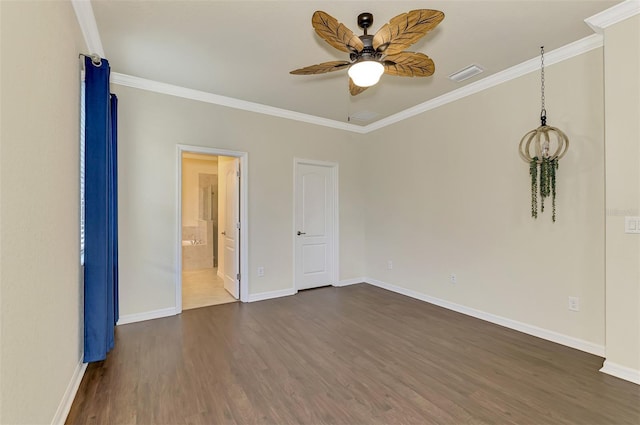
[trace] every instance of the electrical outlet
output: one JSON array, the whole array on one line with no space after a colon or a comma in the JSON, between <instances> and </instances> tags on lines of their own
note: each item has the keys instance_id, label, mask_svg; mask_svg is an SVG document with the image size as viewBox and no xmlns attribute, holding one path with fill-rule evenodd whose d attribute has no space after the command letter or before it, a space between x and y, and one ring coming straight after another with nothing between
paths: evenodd
<instances>
[{"instance_id":1,"label":"electrical outlet","mask_svg":"<svg viewBox=\"0 0 640 425\"><path fill-rule=\"evenodd\" d=\"M640 233L640 217L634 216L625 216L625 233Z\"/></svg>"},{"instance_id":2,"label":"electrical outlet","mask_svg":"<svg viewBox=\"0 0 640 425\"><path fill-rule=\"evenodd\" d=\"M264 275L265 271L263 266L257 268L257 273L259 277L265 276Z\"/></svg>"},{"instance_id":3,"label":"electrical outlet","mask_svg":"<svg viewBox=\"0 0 640 425\"><path fill-rule=\"evenodd\" d=\"M393 269L393 262L390 260L388 260L387 265L389 270Z\"/></svg>"},{"instance_id":4,"label":"electrical outlet","mask_svg":"<svg viewBox=\"0 0 640 425\"><path fill-rule=\"evenodd\" d=\"M574 311L579 311L579 297L569 297L568 300L569 304L568 305L569 310Z\"/></svg>"},{"instance_id":5,"label":"electrical outlet","mask_svg":"<svg viewBox=\"0 0 640 425\"><path fill-rule=\"evenodd\" d=\"M451 283L453 284L457 283L457 277L455 273L451 273L449 278L450 282Z\"/></svg>"}]
</instances>

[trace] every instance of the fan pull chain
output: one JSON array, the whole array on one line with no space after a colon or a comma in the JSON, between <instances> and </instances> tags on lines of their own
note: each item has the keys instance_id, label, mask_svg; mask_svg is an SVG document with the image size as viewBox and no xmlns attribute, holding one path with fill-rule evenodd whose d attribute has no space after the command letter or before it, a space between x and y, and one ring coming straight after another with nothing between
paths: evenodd
<instances>
[{"instance_id":1,"label":"fan pull chain","mask_svg":"<svg viewBox=\"0 0 640 425\"><path fill-rule=\"evenodd\" d=\"M351 96L348 91L346 95L347 109L347 122L350 123L351 123L352 102L351 99L352 96ZM347 85L348 83L349 77L347 77Z\"/></svg>"}]
</instances>

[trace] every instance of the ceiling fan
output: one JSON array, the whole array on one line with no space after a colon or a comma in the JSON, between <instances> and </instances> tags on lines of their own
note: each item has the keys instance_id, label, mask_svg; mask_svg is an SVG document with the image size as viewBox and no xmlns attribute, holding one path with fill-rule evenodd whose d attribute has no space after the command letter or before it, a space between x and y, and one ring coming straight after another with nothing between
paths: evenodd
<instances>
[{"instance_id":1,"label":"ceiling fan","mask_svg":"<svg viewBox=\"0 0 640 425\"><path fill-rule=\"evenodd\" d=\"M426 77L432 75L435 70L434 62L426 55L422 53L403 51L439 24L444 18L444 12L427 9L420 9L404 13L393 18L374 35L367 35L367 29L373 24L373 14L364 12L357 17L358 25L365 33L357 37L351 30L323 11L316 11L312 18L312 25L318 35L333 47L350 54L350 61L331 61L309 66L291 71L293 75L309 75L327 73L348 68L350 94L355 96L378 82L382 74L413 77Z\"/></svg>"}]
</instances>

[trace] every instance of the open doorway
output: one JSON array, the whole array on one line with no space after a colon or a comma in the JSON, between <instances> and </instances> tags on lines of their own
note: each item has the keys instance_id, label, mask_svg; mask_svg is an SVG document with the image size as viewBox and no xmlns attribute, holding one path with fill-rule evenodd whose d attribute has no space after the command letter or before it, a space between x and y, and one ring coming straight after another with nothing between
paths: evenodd
<instances>
[{"instance_id":1,"label":"open doorway","mask_svg":"<svg viewBox=\"0 0 640 425\"><path fill-rule=\"evenodd\" d=\"M179 310L196 308L232 302L241 299L241 265L242 241L241 234L244 209L241 202L241 163L246 161L246 156L233 152L234 156L222 155L226 152L205 148L188 149L184 146L179 146L178 152L179 186L179 272L176 291L176 306Z\"/></svg>"}]
</instances>

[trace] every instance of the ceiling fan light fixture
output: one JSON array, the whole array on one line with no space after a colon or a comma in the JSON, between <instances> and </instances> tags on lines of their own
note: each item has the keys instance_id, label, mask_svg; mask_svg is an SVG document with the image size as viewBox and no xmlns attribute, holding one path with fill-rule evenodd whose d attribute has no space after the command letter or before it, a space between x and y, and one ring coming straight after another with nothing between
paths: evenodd
<instances>
[{"instance_id":1,"label":"ceiling fan light fixture","mask_svg":"<svg viewBox=\"0 0 640 425\"><path fill-rule=\"evenodd\" d=\"M374 85L379 82L381 76L384 72L384 66L379 62L375 60L360 60L349 67L348 74L354 84L360 87L369 87Z\"/></svg>"},{"instance_id":2,"label":"ceiling fan light fixture","mask_svg":"<svg viewBox=\"0 0 640 425\"><path fill-rule=\"evenodd\" d=\"M348 69L349 79L349 94L356 96L377 83L383 73L394 76L409 77L429 77L435 72L434 61L422 53L405 50L438 25L444 18L444 12L430 9L416 9L396 16L383 26L373 35L368 35L368 30L373 22L373 15L369 13L361 13L358 17L358 26L363 29L365 34L358 36L332 16L320 10L313 12L312 25L317 35L334 48L349 54L349 61L329 61L293 70L289 74L298 75L307 75L320 74Z\"/></svg>"}]
</instances>

